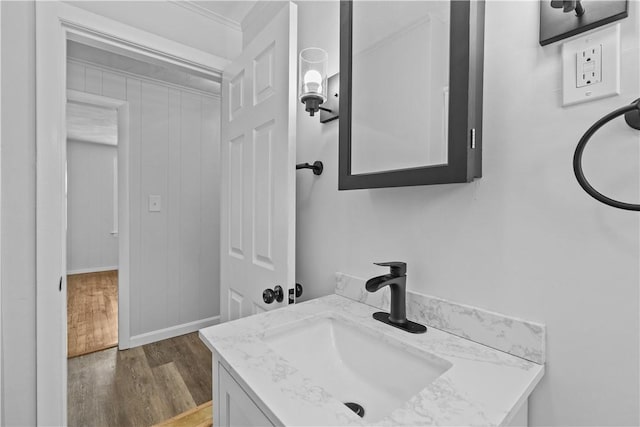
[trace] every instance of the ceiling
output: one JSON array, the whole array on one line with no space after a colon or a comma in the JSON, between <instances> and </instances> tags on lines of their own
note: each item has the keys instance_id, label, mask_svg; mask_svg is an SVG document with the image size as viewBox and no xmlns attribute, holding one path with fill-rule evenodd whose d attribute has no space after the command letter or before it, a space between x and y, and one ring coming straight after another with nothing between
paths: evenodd
<instances>
[{"instance_id":1,"label":"ceiling","mask_svg":"<svg viewBox=\"0 0 640 427\"><path fill-rule=\"evenodd\" d=\"M239 24L241 23L244 18L255 4L256 4L258 0L246 0L224 1L210 0L208 1L189 1L189 3L213 13L222 16Z\"/></svg>"}]
</instances>

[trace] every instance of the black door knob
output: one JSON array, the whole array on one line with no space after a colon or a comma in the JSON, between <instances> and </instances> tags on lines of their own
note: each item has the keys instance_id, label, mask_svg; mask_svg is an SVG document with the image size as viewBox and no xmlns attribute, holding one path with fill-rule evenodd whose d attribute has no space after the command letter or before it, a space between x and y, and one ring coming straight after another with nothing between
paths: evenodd
<instances>
[{"instance_id":1,"label":"black door knob","mask_svg":"<svg viewBox=\"0 0 640 427\"><path fill-rule=\"evenodd\" d=\"M280 285L276 285L273 290L268 288L263 291L263 301L267 304L271 304L274 300L278 302L282 302L284 297L283 289Z\"/></svg>"},{"instance_id":2,"label":"black door knob","mask_svg":"<svg viewBox=\"0 0 640 427\"><path fill-rule=\"evenodd\" d=\"M299 298L302 294L303 292L303 288L301 284L297 283L296 282L295 288L295 292L293 288L289 288L289 304L293 304L294 302L294 291L295 293L295 298Z\"/></svg>"}]
</instances>

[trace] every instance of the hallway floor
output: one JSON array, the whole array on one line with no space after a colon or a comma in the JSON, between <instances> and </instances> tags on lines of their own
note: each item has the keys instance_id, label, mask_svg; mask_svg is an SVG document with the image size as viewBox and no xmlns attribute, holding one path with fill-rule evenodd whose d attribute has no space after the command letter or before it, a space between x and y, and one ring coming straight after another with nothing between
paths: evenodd
<instances>
[{"instance_id":1,"label":"hallway floor","mask_svg":"<svg viewBox=\"0 0 640 427\"><path fill-rule=\"evenodd\" d=\"M118 270L69 275L67 279L67 328L68 354L69 358L102 350L116 346L118 342Z\"/></svg>"},{"instance_id":2,"label":"hallway floor","mask_svg":"<svg viewBox=\"0 0 640 427\"><path fill-rule=\"evenodd\" d=\"M162 422L199 405L211 400L212 390L211 353L198 337L197 332L131 349L120 351L113 348L73 358L68 360L68 426L148 426Z\"/></svg>"}]
</instances>

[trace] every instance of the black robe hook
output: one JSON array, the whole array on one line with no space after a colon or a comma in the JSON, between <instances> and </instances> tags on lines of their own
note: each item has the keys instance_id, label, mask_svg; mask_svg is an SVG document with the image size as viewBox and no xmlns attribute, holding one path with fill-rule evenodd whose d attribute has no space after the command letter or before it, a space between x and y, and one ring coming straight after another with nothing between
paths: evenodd
<instances>
[{"instance_id":1,"label":"black robe hook","mask_svg":"<svg viewBox=\"0 0 640 427\"><path fill-rule=\"evenodd\" d=\"M315 161L312 165L308 163L304 163L298 164L296 166L296 170L301 169L312 169L314 174L317 175L321 175L323 171L323 163L320 161Z\"/></svg>"}]
</instances>

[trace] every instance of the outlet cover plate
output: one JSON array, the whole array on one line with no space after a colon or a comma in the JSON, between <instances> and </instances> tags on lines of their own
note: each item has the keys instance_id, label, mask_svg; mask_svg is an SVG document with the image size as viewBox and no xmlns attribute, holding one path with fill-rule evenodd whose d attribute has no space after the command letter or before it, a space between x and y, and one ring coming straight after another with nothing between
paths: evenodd
<instances>
[{"instance_id":1,"label":"outlet cover plate","mask_svg":"<svg viewBox=\"0 0 640 427\"><path fill-rule=\"evenodd\" d=\"M620 24L616 24L579 37L567 42L562 45L562 53L563 75L562 80L563 106L575 104L620 94ZM597 46L602 49L601 54L602 59L600 65L601 77L599 82L579 87L577 79L578 73L577 67L580 62L576 59L583 51Z\"/></svg>"},{"instance_id":2,"label":"outlet cover plate","mask_svg":"<svg viewBox=\"0 0 640 427\"><path fill-rule=\"evenodd\" d=\"M595 44L577 53L576 58L576 75L577 87L582 87L599 83L601 81L602 67L602 44Z\"/></svg>"}]
</instances>

